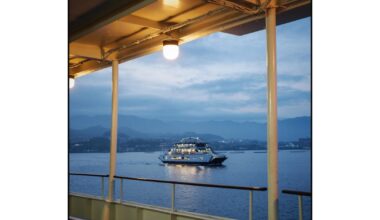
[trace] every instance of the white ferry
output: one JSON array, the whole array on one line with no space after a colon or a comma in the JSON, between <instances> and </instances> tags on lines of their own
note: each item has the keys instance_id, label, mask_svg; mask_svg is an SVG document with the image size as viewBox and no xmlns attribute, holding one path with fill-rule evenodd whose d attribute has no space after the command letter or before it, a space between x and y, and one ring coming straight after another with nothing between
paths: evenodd
<instances>
[{"instance_id":1,"label":"white ferry","mask_svg":"<svg viewBox=\"0 0 380 220\"><path fill-rule=\"evenodd\" d=\"M158 158L164 163L185 164L213 165L220 165L228 158L224 155L215 153L211 147L207 144L203 142L197 137L191 137L187 138L184 138L179 142L173 145L174 146Z\"/></svg>"}]
</instances>

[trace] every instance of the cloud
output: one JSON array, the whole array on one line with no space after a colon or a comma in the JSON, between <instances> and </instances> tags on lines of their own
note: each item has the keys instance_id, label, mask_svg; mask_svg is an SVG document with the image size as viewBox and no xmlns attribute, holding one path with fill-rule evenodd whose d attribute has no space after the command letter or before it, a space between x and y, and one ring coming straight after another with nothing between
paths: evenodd
<instances>
[{"instance_id":1,"label":"cloud","mask_svg":"<svg viewBox=\"0 0 380 220\"><path fill-rule=\"evenodd\" d=\"M266 113L266 107L262 106L258 106L250 105L252 106L248 106L226 107L217 108L217 109L210 108L207 110L218 111L225 113L234 114L239 114L256 113Z\"/></svg>"},{"instance_id":2,"label":"cloud","mask_svg":"<svg viewBox=\"0 0 380 220\"><path fill-rule=\"evenodd\" d=\"M311 88L311 84L310 77L307 76L302 78L298 80L291 80L293 79L287 80L282 80L278 81L278 87L280 90L285 89L287 89L302 92L310 92Z\"/></svg>"},{"instance_id":3,"label":"cloud","mask_svg":"<svg viewBox=\"0 0 380 220\"><path fill-rule=\"evenodd\" d=\"M169 65L161 63L150 63L148 66L144 61L136 60L137 61L130 62L122 66L120 72L126 75L125 82L142 83L148 86L155 87L155 85L177 88L186 88L198 84L202 84L222 80L231 80L238 79L251 74L264 74L264 71L258 67L257 63L248 63L243 61L235 63L227 63L229 62L220 63L210 62L198 63L191 65L187 65L175 64Z\"/></svg>"},{"instance_id":4,"label":"cloud","mask_svg":"<svg viewBox=\"0 0 380 220\"><path fill-rule=\"evenodd\" d=\"M120 109L123 114L134 114L159 118L164 115L181 118L186 116L207 117L219 116L223 118L265 118L266 108L266 77L265 32L261 31L251 34L241 36L219 33L182 45L179 59L175 61L166 61L159 52L121 64L119 72L119 101ZM310 115L310 19L302 19L302 20L279 26L277 42L278 48L278 81L279 117L290 117L306 115ZM111 69L108 68L78 79L74 90L70 91L70 107L73 113L93 112L99 114L103 111L109 111L111 95Z\"/></svg>"},{"instance_id":5,"label":"cloud","mask_svg":"<svg viewBox=\"0 0 380 220\"><path fill-rule=\"evenodd\" d=\"M278 107L278 112L279 118L288 118L301 116L310 115L311 109L311 104L309 100L304 100L296 102L280 105Z\"/></svg>"}]
</instances>

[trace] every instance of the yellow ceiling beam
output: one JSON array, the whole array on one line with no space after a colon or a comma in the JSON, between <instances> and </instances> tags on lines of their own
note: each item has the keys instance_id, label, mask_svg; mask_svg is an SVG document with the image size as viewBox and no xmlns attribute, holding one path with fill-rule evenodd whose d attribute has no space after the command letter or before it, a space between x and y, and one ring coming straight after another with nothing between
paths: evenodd
<instances>
[{"instance_id":1,"label":"yellow ceiling beam","mask_svg":"<svg viewBox=\"0 0 380 220\"><path fill-rule=\"evenodd\" d=\"M160 30L166 27L159 22L155 21L154 21L137 16L131 15L127 16L126 17L119 20L120 21L128 23L150 28Z\"/></svg>"},{"instance_id":2,"label":"yellow ceiling beam","mask_svg":"<svg viewBox=\"0 0 380 220\"><path fill-rule=\"evenodd\" d=\"M77 56L91 58L98 59L102 59L102 54L101 49L99 46L86 44L72 42L69 46L70 56Z\"/></svg>"},{"instance_id":3,"label":"yellow ceiling beam","mask_svg":"<svg viewBox=\"0 0 380 220\"><path fill-rule=\"evenodd\" d=\"M245 1L256 5L260 5L261 3L262 1L263 3L263 0L259 1L261 0L245 0Z\"/></svg>"},{"instance_id":4,"label":"yellow ceiling beam","mask_svg":"<svg viewBox=\"0 0 380 220\"><path fill-rule=\"evenodd\" d=\"M101 61L91 60L86 62L85 62L81 65L73 68L69 68L69 76L75 77L75 78L83 76L95 71L102 69L111 65L111 62L107 61Z\"/></svg>"}]
</instances>

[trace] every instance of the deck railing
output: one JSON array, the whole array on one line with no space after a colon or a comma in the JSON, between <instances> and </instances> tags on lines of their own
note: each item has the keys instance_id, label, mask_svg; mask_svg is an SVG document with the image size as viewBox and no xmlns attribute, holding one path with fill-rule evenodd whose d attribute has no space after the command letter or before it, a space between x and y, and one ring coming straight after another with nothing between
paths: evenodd
<instances>
[{"instance_id":1,"label":"deck railing","mask_svg":"<svg viewBox=\"0 0 380 220\"><path fill-rule=\"evenodd\" d=\"M129 177L116 175L114 178L119 179L120 183L120 191L119 189L120 197L119 202L121 203L123 199L123 180L141 181L150 182L172 184L171 201L171 209L174 213L176 211L175 206L175 201L176 185L187 185L201 187L222 188L227 189L244 190L249 192L249 220L253 220L253 191L265 191L268 189L265 187L259 187L251 186L253 187L245 186L223 185L218 184L200 183L191 182L175 181L155 179L143 178ZM104 186L104 178L108 178L110 175L95 174L83 173L70 173L70 175L80 176L84 176L101 177L101 194L103 199L105 199Z\"/></svg>"},{"instance_id":2,"label":"deck railing","mask_svg":"<svg viewBox=\"0 0 380 220\"><path fill-rule=\"evenodd\" d=\"M299 220L303 220L303 203L302 196L307 196L311 197L312 195L312 193L310 192L299 191L291 190L282 190L282 193L287 194L293 195L297 195L298 197L298 210Z\"/></svg>"},{"instance_id":3,"label":"deck railing","mask_svg":"<svg viewBox=\"0 0 380 220\"><path fill-rule=\"evenodd\" d=\"M103 199L105 199L105 197L104 178L108 178L110 176L107 174L108 175L104 174L95 174L79 173L69 173L69 175L78 176L83 176L100 177L101 179L101 194Z\"/></svg>"}]
</instances>

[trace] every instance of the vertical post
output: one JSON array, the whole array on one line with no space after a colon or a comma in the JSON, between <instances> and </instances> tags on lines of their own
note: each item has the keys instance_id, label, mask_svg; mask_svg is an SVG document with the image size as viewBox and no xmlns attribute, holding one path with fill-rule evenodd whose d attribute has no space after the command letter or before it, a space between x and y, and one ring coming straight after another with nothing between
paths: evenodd
<instances>
[{"instance_id":1,"label":"vertical post","mask_svg":"<svg viewBox=\"0 0 380 220\"><path fill-rule=\"evenodd\" d=\"M117 130L118 124L117 126L118 118L118 61L113 59L112 64L112 120L111 133L110 154L109 175L109 182L108 187L109 185L108 194L108 199L109 201L113 201L114 183L114 178L116 167L116 163L117 141Z\"/></svg>"},{"instance_id":2,"label":"vertical post","mask_svg":"<svg viewBox=\"0 0 380 220\"><path fill-rule=\"evenodd\" d=\"M173 213L175 210L175 184L172 184L172 188L171 201L171 206Z\"/></svg>"},{"instance_id":3,"label":"vertical post","mask_svg":"<svg viewBox=\"0 0 380 220\"><path fill-rule=\"evenodd\" d=\"M103 199L105 199L104 188L104 178L102 175L101 180L101 194Z\"/></svg>"},{"instance_id":4,"label":"vertical post","mask_svg":"<svg viewBox=\"0 0 380 220\"><path fill-rule=\"evenodd\" d=\"M113 186L112 187L113 191L112 192L112 198L114 199L116 194L115 193L115 184L116 186L115 182L115 178L112 182Z\"/></svg>"},{"instance_id":5,"label":"vertical post","mask_svg":"<svg viewBox=\"0 0 380 220\"><path fill-rule=\"evenodd\" d=\"M267 143L268 157L267 161L268 185L268 220L278 220L278 149L277 126L277 83L276 60L276 10L275 6L271 5L266 10L267 55L267 99L268 104L267 115ZM273 2L276 4L276 1Z\"/></svg>"},{"instance_id":6,"label":"vertical post","mask_svg":"<svg viewBox=\"0 0 380 220\"><path fill-rule=\"evenodd\" d=\"M253 192L251 189L249 192L249 220L253 220Z\"/></svg>"},{"instance_id":7,"label":"vertical post","mask_svg":"<svg viewBox=\"0 0 380 220\"><path fill-rule=\"evenodd\" d=\"M298 199L299 213L299 220L303 220L303 212L302 205L303 207L302 196L300 195L298 195Z\"/></svg>"},{"instance_id":8,"label":"vertical post","mask_svg":"<svg viewBox=\"0 0 380 220\"><path fill-rule=\"evenodd\" d=\"M120 178L120 203L122 203L123 193L123 180L124 179Z\"/></svg>"}]
</instances>

